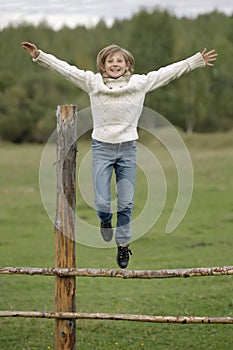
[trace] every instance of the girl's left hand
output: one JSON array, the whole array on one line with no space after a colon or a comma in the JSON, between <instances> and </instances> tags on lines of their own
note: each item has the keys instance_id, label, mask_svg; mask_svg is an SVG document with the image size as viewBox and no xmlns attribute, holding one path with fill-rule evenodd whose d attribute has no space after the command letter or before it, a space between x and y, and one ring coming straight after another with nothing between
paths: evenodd
<instances>
[{"instance_id":1,"label":"girl's left hand","mask_svg":"<svg viewBox=\"0 0 233 350\"><path fill-rule=\"evenodd\" d=\"M205 47L202 52L202 55L206 65L209 66L214 66L214 64L213 63L209 63L216 60L218 55L215 51L215 49L211 50L207 52L207 50Z\"/></svg>"}]
</instances>

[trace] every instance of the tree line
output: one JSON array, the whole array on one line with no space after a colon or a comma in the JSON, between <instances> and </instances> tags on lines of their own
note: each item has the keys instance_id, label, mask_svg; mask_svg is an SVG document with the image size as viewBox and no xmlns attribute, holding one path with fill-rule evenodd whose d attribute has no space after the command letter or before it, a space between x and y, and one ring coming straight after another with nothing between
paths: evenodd
<instances>
[{"instance_id":1,"label":"tree line","mask_svg":"<svg viewBox=\"0 0 233 350\"><path fill-rule=\"evenodd\" d=\"M56 125L55 114L56 106L64 104L77 104L79 111L89 106L89 99L87 95L58 75L50 72L36 65L21 47L21 41L27 41L35 43L39 48L83 69L96 71L96 54L104 47L114 42L132 52L136 60L135 73L146 73L190 56L206 47L210 49L215 48L219 56L214 68L199 69L171 83L167 86L149 93L146 98L145 105L163 115L173 124L188 132L211 132L231 129L233 125L233 100L232 96L233 74L232 60L233 54L233 32L232 17L216 11L207 14L201 15L194 19L184 17L178 19L172 13L155 8L152 12L142 9L129 19L117 20L110 27L102 20L94 27L88 28L82 25L72 29L65 26L58 31L54 31L46 22L41 22L37 27L25 22L16 27L10 26L0 31L0 138L18 143L23 142L46 142ZM85 119L79 122L85 123Z\"/></svg>"}]
</instances>

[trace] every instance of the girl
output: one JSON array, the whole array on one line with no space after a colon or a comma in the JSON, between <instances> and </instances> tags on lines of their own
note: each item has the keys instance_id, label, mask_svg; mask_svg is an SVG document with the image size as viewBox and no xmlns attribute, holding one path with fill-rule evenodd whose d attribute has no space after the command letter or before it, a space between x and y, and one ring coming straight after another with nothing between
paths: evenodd
<instances>
[{"instance_id":1,"label":"girl","mask_svg":"<svg viewBox=\"0 0 233 350\"><path fill-rule=\"evenodd\" d=\"M207 51L206 49L186 59L162 68L157 71L152 71L145 75L133 74L134 68L134 58L130 52L116 45L111 45L101 50L97 56L97 63L98 73L82 70L38 49L34 43L23 42L22 47L28 52L35 62L58 73L89 94L93 120L92 145L92 159L93 179L95 195L95 206L100 222L100 229L103 239L108 242L113 238L110 183L113 171L115 171L117 190L117 221L115 238L118 249L117 254L117 262L120 268L126 268L129 261L129 254L133 254L128 246L131 238L130 226L132 214L136 166L136 140L138 139L137 126L141 114L146 93L165 85L184 74L198 67L213 66L213 62L217 57L215 50Z\"/></svg>"}]
</instances>

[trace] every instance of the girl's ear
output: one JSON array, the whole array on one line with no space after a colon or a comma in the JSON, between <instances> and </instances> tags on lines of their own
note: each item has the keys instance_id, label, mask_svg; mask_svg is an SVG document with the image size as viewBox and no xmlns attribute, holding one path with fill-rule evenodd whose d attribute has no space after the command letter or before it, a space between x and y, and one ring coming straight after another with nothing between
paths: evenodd
<instances>
[{"instance_id":1,"label":"girl's ear","mask_svg":"<svg viewBox=\"0 0 233 350\"><path fill-rule=\"evenodd\" d=\"M130 69L130 62L128 60L126 67L126 71L129 71Z\"/></svg>"}]
</instances>

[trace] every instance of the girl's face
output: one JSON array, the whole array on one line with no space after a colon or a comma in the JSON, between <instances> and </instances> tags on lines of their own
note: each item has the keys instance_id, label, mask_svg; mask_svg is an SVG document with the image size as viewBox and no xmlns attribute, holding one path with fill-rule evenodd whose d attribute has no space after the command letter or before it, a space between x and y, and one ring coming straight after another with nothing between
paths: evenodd
<instances>
[{"instance_id":1,"label":"girl's face","mask_svg":"<svg viewBox=\"0 0 233 350\"><path fill-rule=\"evenodd\" d=\"M111 78L118 78L123 75L125 74L125 72L129 70L128 64L126 62L122 53L121 52L117 52L115 53L107 56L107 57L105 61L105 73Z\"/></svg>"}]
</instances>

